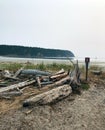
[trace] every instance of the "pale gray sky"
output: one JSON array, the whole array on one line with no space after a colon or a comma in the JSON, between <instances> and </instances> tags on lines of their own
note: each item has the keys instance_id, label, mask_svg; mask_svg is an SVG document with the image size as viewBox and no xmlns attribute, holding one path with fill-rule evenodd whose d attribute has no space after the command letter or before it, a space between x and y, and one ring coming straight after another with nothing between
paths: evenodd
<instances>
[{"instance_id":1,"label":"pale gray sky","mask_svg":"<svg viewBox=\"0 0 105 130\"><path fill-rule=\"evenodd\" d=\"M38 47L51 48L64 49L71 50L76 56L81 57L89 56L94 57L104 57L105 59L105 0L0 0L0 44L4 44L21 45Z\"/></svg>"}]
</instances>

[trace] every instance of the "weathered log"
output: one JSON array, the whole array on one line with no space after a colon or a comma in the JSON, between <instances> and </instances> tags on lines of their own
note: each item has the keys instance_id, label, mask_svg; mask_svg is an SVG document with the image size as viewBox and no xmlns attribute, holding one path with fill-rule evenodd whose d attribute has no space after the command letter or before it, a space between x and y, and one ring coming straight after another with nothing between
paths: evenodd
<instances>
[{"instance_id":1,"label":"weathered log","mask_svg":"<svg viewBox=\"0 0 105 130\"><path fill-rule=\"evenodd\" d=\"M5 92L11 90L13 90L17 88L22 88L26 86L30 85L36 82L36 80L31 80L33 81L26 80L28 81L21 82L17 84L11 85L4 88L0 88L0 93Z\"/></svg>"},{"instance_id":2,"label":"weathered log","mask_svg":"<svg viewBox=\"0 0 105 130\"><path fill-rule=\"evenodd\" d=\"M58 75L64 73L65 71L63 68L62 69L54 74L54 75Z\"/></svg>"},{"instance_id":3,"label":"weathered log","mask_svg":"<svg viewBox=\"0 0 105 130\"><path fill-rule=\"evenodd\" d=\"M9 97L5 96L0 96L0 99L3 99L10 100L14 98L7 96Z\"/></svg>"},{"instance_id":4,"label":"weathered log","mask_svg":"<svg viewBox=\"0 0 105 130\"><path fill-rule=\"evenodd\" d=\"M35 96L24 101L23 104L24 107L38 105L43 105L47 104L54 103L68 96L69 96L72 91L70 86L68 85L65 85L58 87L51 90Z\"/></svg>"},{"instance_id":5,"label":"weathered log","mask_svg":"<svg viewBox=\"0 0 105 130\"><path fill-rule=\"evenodd\" d=\"M15 78L20 74L23 69L24 68L20 68L14 75L13 78Z\"/></svg>"},{"instance_id":6,"label":"weathered log","mask_svg":"<svg viewBox=\"0 0 105 130\"><path fill-rule=\"evenodd\" d=\"M41 88L41 84L40 79L39 77L36 77L36 80L38 84L39 88Z\"/></svg>"},{"instance_id":7,"label":"weathered log","mask_svg":"<svg viewBox=\"0 0 105 130\"><path fill-rule=\"evenodd\" d=\"M71 83L74 82L78 85L79 85L80 81L80 72L78 64L78 60L76 65L75 63L75 66L73 67L75 67L73 71L69 74L71 79Z\"/></svg>"},{"instance_id":8,"label":"weathered log","mask_svg":"<svg viewBox=\"0 0 105 130\"><path fill-rule=\"evenodd\" d=\"M78 62L77 60L77 64L74 65L74 70L69 74L70 76L70 86L71 86L73 91L76 92L76 91L79 92L81 90L79 88L81 84L80 83L80 75L81 73L79 69Z\"/></svg>"},{"instance_id":9,"label":"weathered log","mask_svg":"<svg viewBox=\"0 0 105 130\"><path fill-rule=\"evenodd\" d=\"M22 95L22 92L18 91L12 91L10 92L6 92L0 93L0 97L9 96L18 96Z\"/></svg>"},{"instance_id":10,"label":"weathered log","mask_svg":"<svg viewBox=\"0 0 105 130\"><path fill-rule=\"evenodd\" d=\"M70 76L66 76L66 77L60 80L53 83L54 84L46 85L46 87L53 87L60 86L66 83L70 82Z\"/></svg>"},{"instance_id":11,"label":"weathered log","mask_svg":"<svg viewBox=\"0 0 105 130\"><path fill-rule=\"evenodd\" d=\"M102 73L102 71L96 70L91 70L91 73L95 75L101 75Z\"/></svg>"},{"instance_id":12,"label":"weathered log","mask_svg":"<svg viewBox=\"0 0 105 130\"><path fill-rule=\"evenodd\" d=\"M3 83L0 83L0 87L6 87L7 85Z\"/></svg>"},{"instance_id":13,"label":"weathered log","mask_svg":"<svg viewBox=\"0 0 105 130\"><path fill-rule=\"evenodd\" d=\"M47 72L34 69L25 69L21 71L21 74L32 75L41 76L43 75L48 76L52 74L48 72Z\"/></svg>"},{"instance_id":14,"label":"weathered log","mask_svg":"<svg viewBox=\"0 0 105 130\"><path fill-rule=\"evenodd\" d=\"M10 74L9 70L4 70L3 73L4 78L5 76L10 77L11 77L11 72Z\"/></svg>"},{"instance_id":15,"label":"weathered log","mask_svg":"<svg viewBox=\"0 0 105 130\"><path fill-rule=\"evenodd\" d=\"M18 80L18 78L10 76L6 76L5 74L4 78L7 79Z\"/></svg>"},{"instance_id":16,"label":"weathered log","mask_svg":"<svg viewBox=\"0 0 105 130\"><path fill-rule=\"evenodd\" d=\"M41 82L42 87L44 85L53 84L53 81L48 81L46 82Z\"/></svg>"},{"instance_id":17,"label":"weathered log","mask_svg":"<svg viewBox=\"0 0 105 130\"><path fill-rule=\"evenodd\" d=\"M68 72L67 74L66 72L61 74L51 76L50 79L53 80L55 79L58 80L67 76Z\"/></svg>"}]
</instances>

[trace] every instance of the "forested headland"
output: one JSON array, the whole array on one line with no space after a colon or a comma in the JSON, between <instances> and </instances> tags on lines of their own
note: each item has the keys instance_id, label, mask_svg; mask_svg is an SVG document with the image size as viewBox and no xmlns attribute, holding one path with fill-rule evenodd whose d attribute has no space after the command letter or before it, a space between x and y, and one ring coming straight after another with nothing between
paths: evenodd
<instances>
[{"instance_id":1,"label":"forested headland","mask_svg":"<svg viewBox=\"0 0 105 130\"><path fill-rule=\"evenodd\" d=\"M48 49L36 47L27 47L23 46L7 45L0 45L0 56L4 56L15 57L32 58L57 58L62 57L60 58L67 57L74 57L74 55L71 51L67 50L53 49Z\"/></svg>"}]
</instances>

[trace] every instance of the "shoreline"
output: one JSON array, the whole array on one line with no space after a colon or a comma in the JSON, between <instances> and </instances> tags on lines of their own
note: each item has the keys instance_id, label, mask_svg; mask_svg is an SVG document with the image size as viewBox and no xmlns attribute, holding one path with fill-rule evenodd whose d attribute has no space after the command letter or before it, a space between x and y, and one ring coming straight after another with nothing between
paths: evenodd
<instances>
[{"instance_id":1,"label":"shoreline","mask_svg":"<svg viewBox=\"0 0 105 130\"><path fill-rule=\"evenodd\" d=\"M52 59L44 58L45 59L41 58L22 58L10 57L6 57L0 56L0 62L3 63L7 63L5 62L12 63L25 63L29 62L35 64L42 64L40 63L49 64L55 63L62 64L71 64L70 60L68 59L56 59L50 58ZM105 67L105 60L95 59L91 59L89 65L92 66L96 66ZM83 59L78 59L74 58L73 60L72 58L72 60L75 64L77 60L79 61L78 62L80 66L84 66L85 64L85 60Z\"/></svg>"}]
</instances>

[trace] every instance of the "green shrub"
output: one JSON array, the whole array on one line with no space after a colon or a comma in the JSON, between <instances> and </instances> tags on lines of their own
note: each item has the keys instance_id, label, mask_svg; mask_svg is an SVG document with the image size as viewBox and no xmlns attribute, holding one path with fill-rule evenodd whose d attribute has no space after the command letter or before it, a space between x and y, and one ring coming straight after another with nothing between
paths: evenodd
<instances>
[{"instance_id":1,"label":"green shrub","mask_svg":"<svg viewBox=\"0 0 105 130\"><path fill-rule=\"evenodd\" d=\"M41 64L37 64L36 67L36 69L42 70L46 70L46 65L44 65L43 61Z\"/></svg>"},{"instance_id":2,"label":"green shrub","mask_svg":"<svg viewBox=\"0 0 105 130\"><path fill-rule=\"evenodd\" d=\"M88 90L90 86L89 85L88 83L83 83L82 82L81 87L83 90Z\"/></svg>"}]
</instances>

